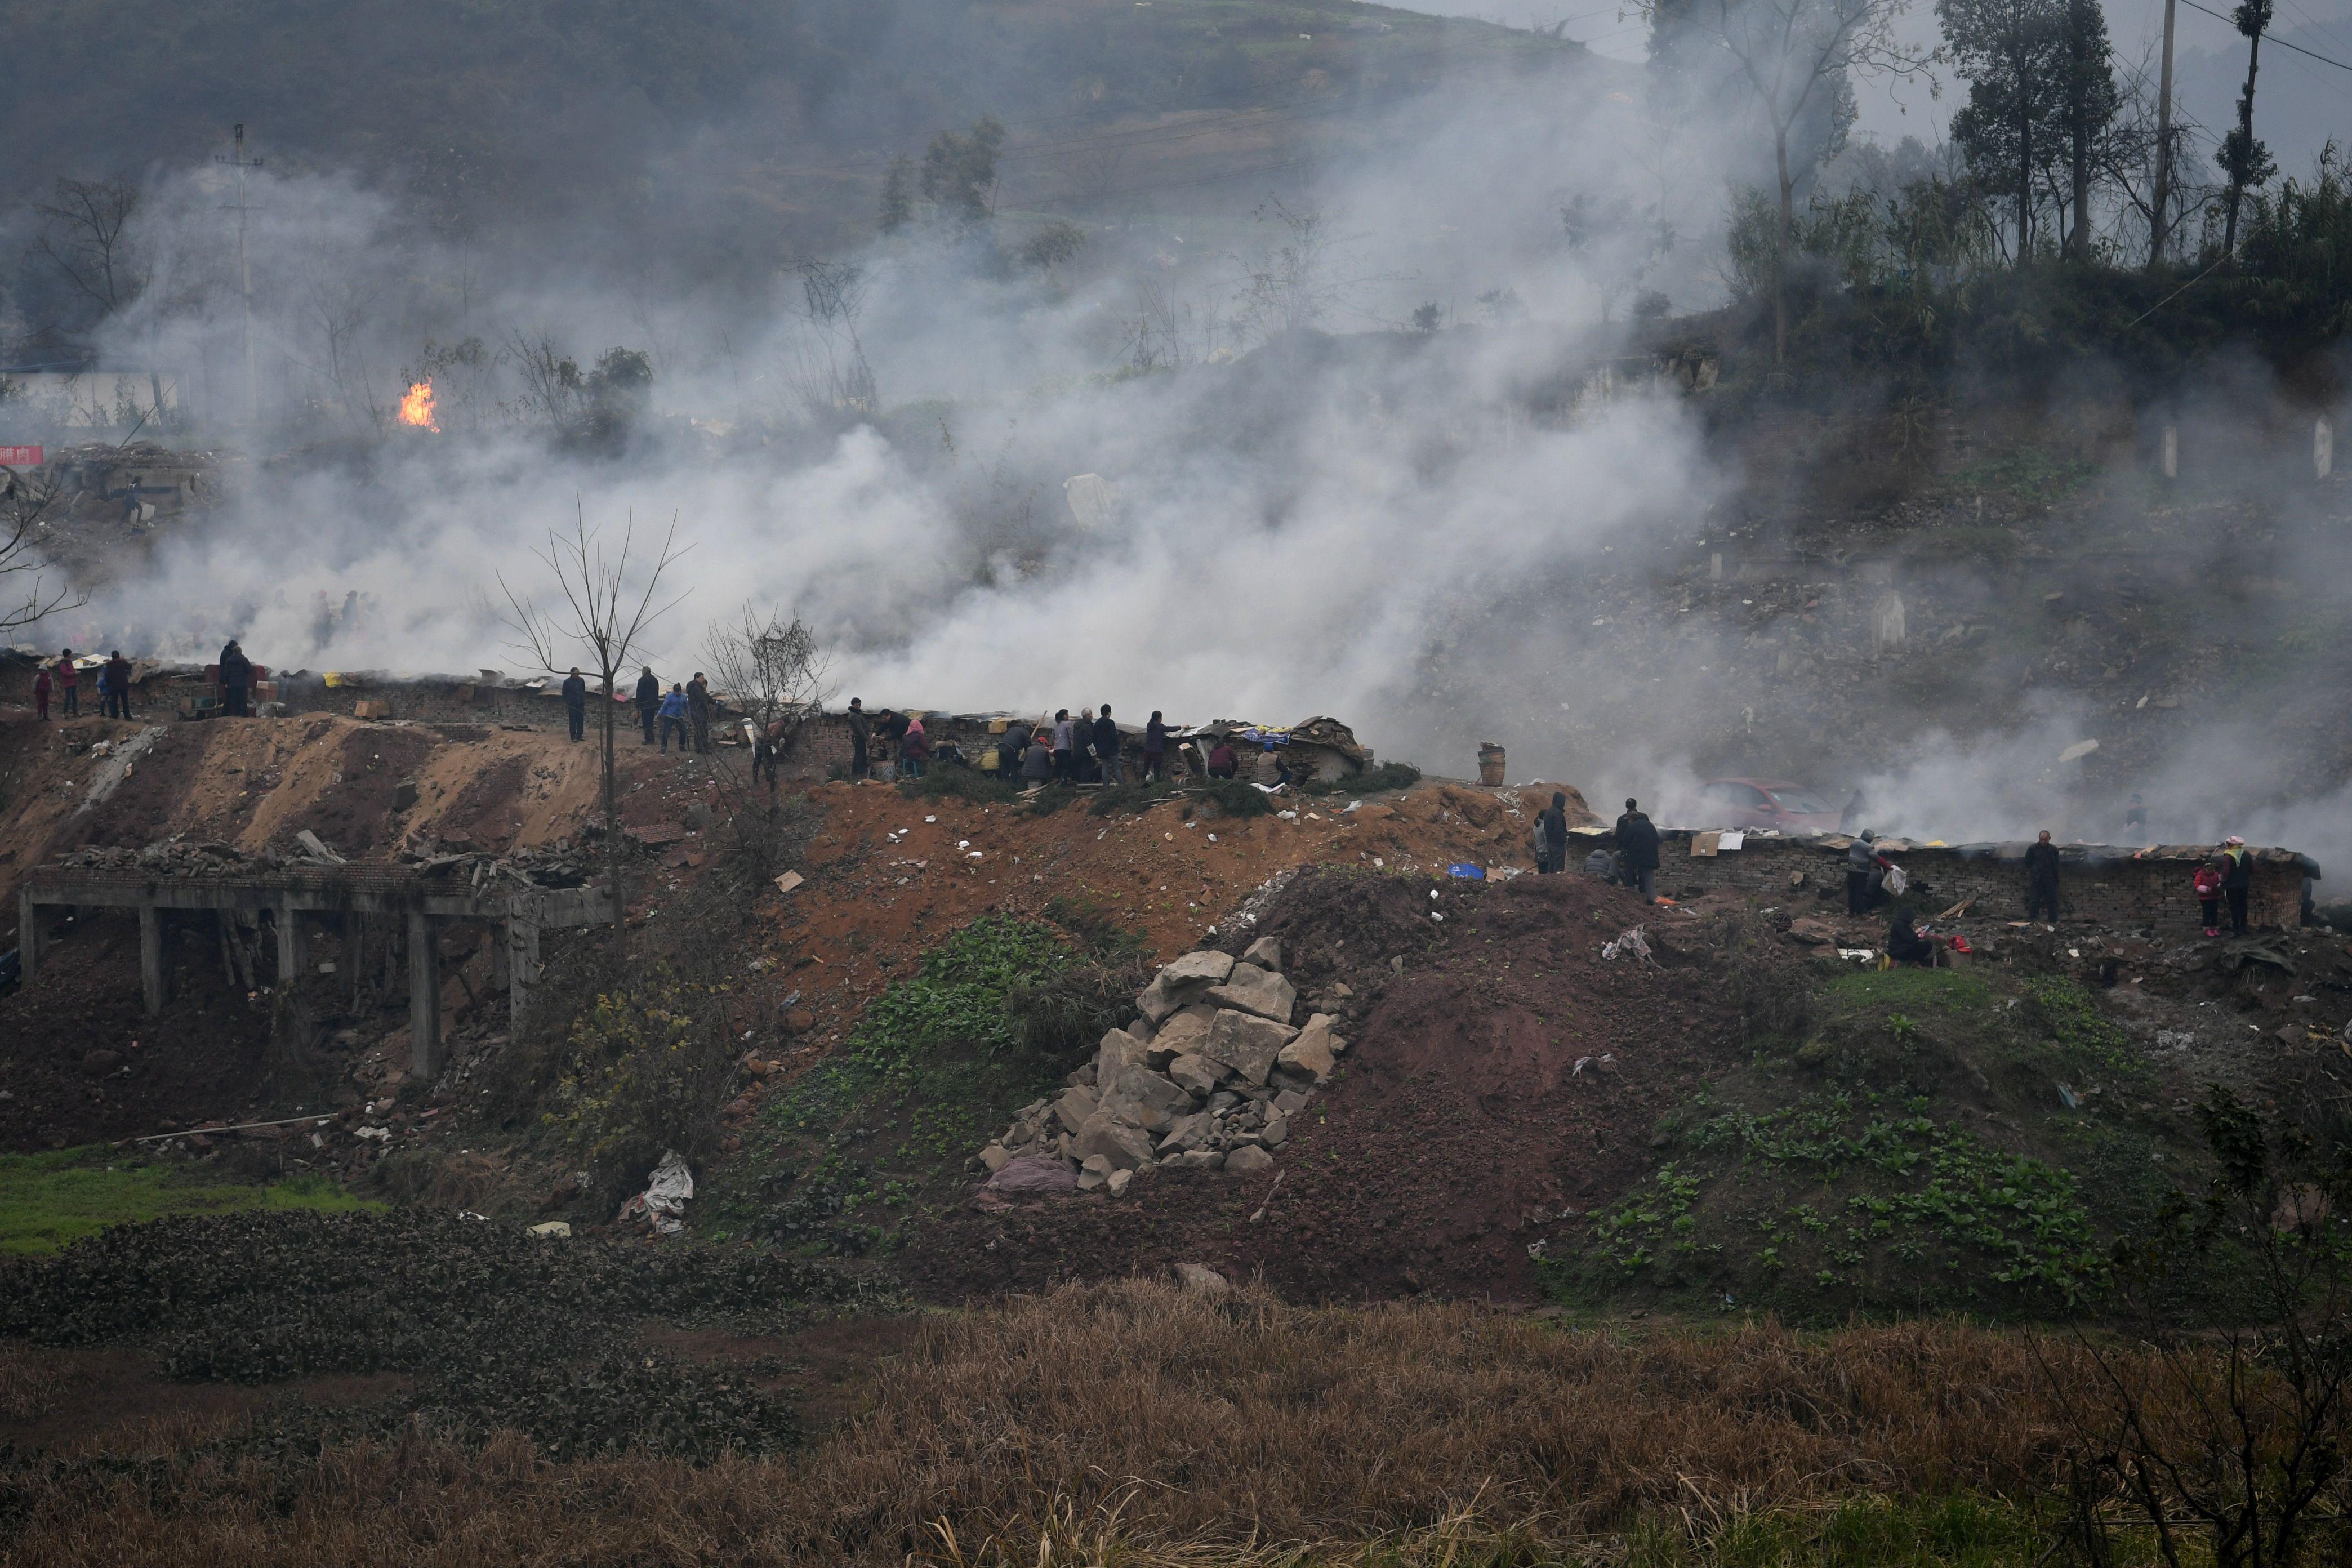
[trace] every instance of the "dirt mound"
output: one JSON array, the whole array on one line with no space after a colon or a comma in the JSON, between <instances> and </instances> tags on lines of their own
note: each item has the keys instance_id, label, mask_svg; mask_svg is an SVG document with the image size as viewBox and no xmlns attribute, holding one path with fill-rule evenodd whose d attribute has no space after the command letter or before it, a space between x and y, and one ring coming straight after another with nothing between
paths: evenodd
<instances>
[{"instance_id":1,"label":"dirt mound","mask_svg":"<svg viewBox=\"0 0 2352 1568\"><path fill-rule=\"evenodd\" d=\"M1536 1260L1570 1217L1617 1196L1640 1172L1654 1121L1738 1056L1737 1018L1712 977L1711 925L1696 916L1660 916L1627 892L1580 877L1444 882L1316 869L1301 874L1274 901L1252 932L1283 937L1288 971L1315 1006L1339 1011L1350 1045L1344 1071L1296 1124L1275 1177L1155 1170L1117 1202L1088 1195L952 1218L908 1263L924 1288L950 1296L1191 1260L1266 1277L1286 1292L1320 1298L1414 1292L1525 1298L1537 1293ZM1655 960L1602 957L1602 944L1646 922Z\"/></svg>"}]
</instances>

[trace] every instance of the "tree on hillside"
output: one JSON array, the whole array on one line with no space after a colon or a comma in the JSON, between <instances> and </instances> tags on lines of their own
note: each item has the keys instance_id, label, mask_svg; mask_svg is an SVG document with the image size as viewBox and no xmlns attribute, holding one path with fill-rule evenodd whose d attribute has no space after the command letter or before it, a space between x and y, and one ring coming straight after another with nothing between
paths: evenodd
<instances>
[{"instance_id":1,"label":"tree on hillside","mask_svg":"<svg viewBox=\"0 0 2352 1568\"><path fill-rule=\"evenodd\" d=\"M1787 262L1800 181L1811 173L1803 157L1833 155L1852 121L1851 77L1861 69L1907 77L1926 71L1930 56L1899 39L1894 27L1904 0L1684 0L1693 14L1675 24L1703 36L1707 50L1720 50L1770 141L1778 217L1771 245L1775 363L1785 362L1788 338ZM1648 0L1654 28L1665 0ZM1828 133L1804 138L1805 129L1825 124Z\"/></svg>"},{"instance_id":2,"label":"tree on hillside","mask_svg":"<svg viewBox=\"0 0 2352 1568\"><path fill-rule=\"evenodd\" d=\"M39 224L32 248L93 314L93 328L122 314L146 293L152 276L152 263L134 241L132 226L142 202L142 189L124 175L89 181L58 177L50 200L33 204ZM166 412L159 369L151 364L149 371L152 417L160 421Z\"/></svg>"},{"instance_id":3,"label":"tree on hillside","mask_svg":"<svg viewBox=\"0 0 2352 1568\"><path fill-rule=\"evenodd\" d=\"M2105 161L2105 147L2112 135L2121 101L2113 67L2112 47L2100 0L2067 0L2064 36L2064 61L2060 90L2071 184L2072 226L2066 236L2066 251L2080 263L2090 259L2090 218L2093 186Z\"/></svg>"},{"instance_id":4,"label":"tree on hillside","mask_svg":"<svg viewBox=\"0 0 2352 1568\"><path fill-rule=\"evenodd\" d=\"M878 203L877 226L881 234L889 235L903 229L914 217L914 164L911 159L902 155L893 159L887 170Z\"/></svg>"},{"instance_id":5,"label":"tree on hillside","mask_svg":"<svg viewBox=\"0 0 2352 1568\"><path fill-rule=\"evenodd\" d=\"M608 885L614 905L613 952L616 966L625 960L625 900L616 777L615 701L619 678L632 662L652 624L676 605L682 595L656 604L664 576L681 554L675 517L651 558L634 550L634 513L629 516L616 555L607 556L596 530L586 526L583 508L576 508L574 529L569 532L550 529L546 550L532 552L554 580L561 605L543 613L533 599L497 578L513 614L508 623L520 639L514 646L543 671L559 677L569 671L576 654L593 669L601 700L601 784Z\"/></svg>"},{"instance_id":6,"label":"tree on hillside","mask_svg":"<svg viewBox=\"0 0 2352 1568\"><path fill-rule=\"evenodd\" d=\"M1954 117L1950 132L1977 177L1991 189L2006 193L2014 204L2015 259L2021 263L2032 253L2037 191L2042 174L2055 159L2066 78L2068 33L2067 0L1937 0L1937 9L1949 51L1970 85L1969 101Z\"/></svg>"},{"instance_id":7,"label":"tree on hillside","mask_svg":"<svg viewBox=\"0 0 2352 1568\"><path fill-rule=\"evenodd\" d=\"M2239 216L2245 192L2266 184L2277 169L2263 142L2254 137L2252 127L2260 43L2273 17L2273 0L2242 0L2233 12L2232 22L2250 43L2249 68L2238 106L2238 123L2224 138L2217 158L2229 181L2225 203L2224 257L2234 255Z\"/></svg>"},{"instance_id":8,"label":"tree on hillside","mask_svg":"<svg viewBox=\"0 0 2352 1568\"><path fill-rule=\"evenodd\" d=\"M969 224L982 221L990 216L997 180L996 164L1006 133L1004 127L991 117L982 117L965 133L943 130L933 136L921 160L919 181L919 195L936 210Z\"/></svg>"}]
</instances>

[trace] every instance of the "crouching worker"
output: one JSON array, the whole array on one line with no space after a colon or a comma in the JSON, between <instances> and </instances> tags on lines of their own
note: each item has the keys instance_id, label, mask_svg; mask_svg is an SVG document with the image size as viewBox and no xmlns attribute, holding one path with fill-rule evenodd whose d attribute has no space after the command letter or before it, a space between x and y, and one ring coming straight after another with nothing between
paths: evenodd
<instances>
[{"instance_id":1,"label":"crouching worker","mask_svg":"<svg viewBox=\"0 0 2352 1568\"><path fill-rule=\"evenodd\" d=\"M1933 968L1941 963L1939 940L1921 933L1908 910L1899 910L1891 922L1885 946L1886 954L1895 963Z\"/></svg>"}]
</instances>

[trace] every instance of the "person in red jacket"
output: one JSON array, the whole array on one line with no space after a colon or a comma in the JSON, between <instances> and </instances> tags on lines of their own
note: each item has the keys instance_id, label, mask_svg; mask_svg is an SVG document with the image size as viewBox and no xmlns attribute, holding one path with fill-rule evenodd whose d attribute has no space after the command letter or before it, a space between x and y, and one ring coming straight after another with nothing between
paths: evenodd
<instances>
[{"instance_id":1,"label":"person in red jacket","mask_svg":"<svg viewBox=\"0 0 2352 1568\"><path fill-rule=\"evenodd\" d=\"M2212 937L2219 935L2220 914L2219 910L2223 880L2222 873L2216 865L2209 863L2199 867L2193 876L2193 886L2200 905L2203 918L2204 936Z\"/></svg>"}]
</instances>

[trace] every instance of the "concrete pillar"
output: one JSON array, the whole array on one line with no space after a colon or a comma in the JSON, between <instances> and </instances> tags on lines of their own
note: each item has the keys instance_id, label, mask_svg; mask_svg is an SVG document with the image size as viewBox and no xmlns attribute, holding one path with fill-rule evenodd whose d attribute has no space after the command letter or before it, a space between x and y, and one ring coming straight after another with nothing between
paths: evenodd
<instances>
[{"instance_id":1,"label":"concrete pillar","mask_svg":"<svg viewBox=\"0 0 2352 1568\"><path fill-rule=\"evenodd\" d=\"M39 963L42 933L38 920L38 908L34 901L30 889L26 887L19 893L19 949L22 984L28 987L37 978Z\"/></svg>"},{"instance_id":2,"label":"concrete pillar","mask_svg":"<svg viewBox=\"0 0 2352 1568\"><path fill-rule=\"evenodd\" d=\"M2333 428L2331 419L2322 415L2315 422L2314 439L2314 464L2315 477L2324 480L2331 476L2333 464Z\"/></svg>"},{"instance_id":3,"label":"concrete pillar","mask_svg":"<svg viewBox=\"0 0 2352 1568\"><path fill-rule=\"evenodd\" d=\"M145 1011L152 1016L161 1012L169 997L165 970L161 912L152 903L142 903L139 909L141 968Z\"/></svg>"},{"instance_id":4,"label":"concrete pillar","mask_svg":"<svg viewBox=\"0 0 2352 1568\"><path fill-rule=\"evenodd\" d=\"M421 910L412 910L408 917L412 1054L412 1073L428 1081L438 1078L442 1066L439 1016L440 1005L436 921Z\"/></svg>"},{"instance_id":5,"label":"concrete pillar","mask_svg":"<svg viewBox=\"0 0 2352 1568\"><path fill-rule=\"evenodd\" d=\"M507 931L507 963L510 1007L510 1029L519 1029L529 997L539 977L541 966L541 923L519 912L509 915Z\"/></svg>"},{"instance_id":6,"label":"concrete pillar","mask_svg":"<svg viewBox=\"0 0 2352 1568\"><path fill-rule=\"evenodd\" d=\"M2178 426L2168 424L2162 427L2161 447L2161 470L2163 477L2168 479L2177 479L2179 471Z\"/></svg>"},{"instance_id":7,"label":"concrete pillar","mask_svg":"<svg viewBox=\"0 0 2352 1568\"><path fill-rule=\"evenodd\" d=\"M305 948L299 913L290 907L281 906L275 912L277 944L278 984L282 987L292 984L302 973L305 955Z\"/></svg>"}]
</instances>

